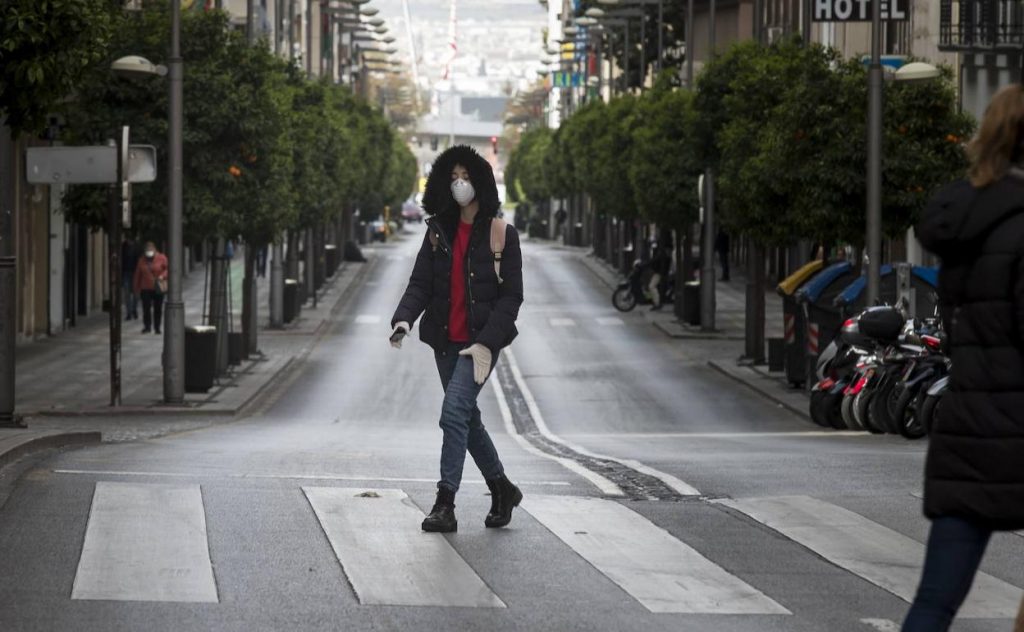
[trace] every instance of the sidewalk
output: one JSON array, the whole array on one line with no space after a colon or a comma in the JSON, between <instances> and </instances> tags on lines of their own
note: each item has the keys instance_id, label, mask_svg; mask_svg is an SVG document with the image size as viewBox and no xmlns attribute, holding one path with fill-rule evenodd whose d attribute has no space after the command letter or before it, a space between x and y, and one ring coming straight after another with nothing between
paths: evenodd
<instances>
[{"instance_id":1,"label":"sidewalk","mask_svg":"<svg viewBox=\"0 0 1024 632\"><path fill-rule=\"evenodd\" d=\"M16 351L16 412L24 417L29 428L36 429L78 425L43 420L57 417L92 416L110 417L179 414L210 416L236 415L312 345L322 332L333 308L367 265L343 263L321 289L316 310L307 302L298 318L281 330L269 330L269 278L257 278L259 313L259 351L239 366L230 367L208 393L186 393L184 406L163 405L162 336L141 333L141 322L123 320L122 341L122 407L110 408L109 341L109 315L102 313L80 319L78 326L51 338L19 346ZM204 267L198 267L183 281L186 326L201 324L206 279ZM231 266L233 331L240 331L243 257L236 257Z\"/></svg>"},{"instance_id":2,"label":"sidewalk","mask_svg":"<svg viewBox=\"0 0 1024 632\"><path fill-rule=\"evenodd\" d=\"M638 307L643 317L669 338L682 340L705 358L710 367L770 400L776 405L804 418L808 415L808 403L805 391L791 388L781 372L769 372L767 365L753 365L740 359L744 352L745 310L745 278L734 271L730 282L716 282L716 332L704 332L699 327L680 322L669 306L658 312L652 312L643 307ZM624 279L616 269L592 254L589 249L550 244L553 249L573 252L582 264L598 277L610 290ZM765 297L766 312L765 331L766 338L782 338L783 332L782 300L775 291L774 285L770 284Z\"/></svg>"}]
</instances>

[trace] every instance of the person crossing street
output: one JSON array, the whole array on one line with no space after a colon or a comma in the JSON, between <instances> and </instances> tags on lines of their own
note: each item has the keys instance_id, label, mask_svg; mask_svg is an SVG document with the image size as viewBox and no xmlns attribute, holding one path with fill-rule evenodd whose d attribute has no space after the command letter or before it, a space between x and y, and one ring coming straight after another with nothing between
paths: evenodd
<instances>
[{"instance_id":1,"label":"person crossing street","mask_svg":"<svg viewBox=\"0 0 1024 632\"><path fill-rule=\"evenodd\" d=\"M436 502L421 526L425 532L456 532L455 495L459 491L467 449L484 477L493 499L484 523L488 527L502 527L510 523L512 511L522 500L522 492L505 475L501 460L481 419L477 398L496 362L501 349L509 345L518 334L515 324L523 298L522 261L517 230L496 216L501 206L491 165L470 146L457 145L443 152L434 163L425 188L423 206L428 215L426 232L407 287L391 321L391 345L397 348L421 313L420 339L432 348L444 392L440 421L443 437Z\"/></svg>"}]
</instances>

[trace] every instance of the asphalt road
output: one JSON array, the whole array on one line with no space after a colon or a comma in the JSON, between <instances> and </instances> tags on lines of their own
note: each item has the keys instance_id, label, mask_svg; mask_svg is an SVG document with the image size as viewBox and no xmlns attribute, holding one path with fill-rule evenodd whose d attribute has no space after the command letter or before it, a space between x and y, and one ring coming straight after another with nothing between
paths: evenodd
<instances>
[{"instance_id":1,"label":"asphalt road","mask_svg":"<svg viewBox=\"0 0 1024 632\"><path fill-rule=\"evenodd\" d=\"M419 521L432 502L441 435L436 423L442 395L431 352L413 336L399 352L387 346L388 322L410 272L420 233L414 227L403 241L374 248L365 283L337 311L327 335L287 380L267 393L262 407L240 421L159 438L98 446L51 456L27 469L0 510L0 630L623 630L819 631L896 630L912 595L927 531L918 500L924 445L895 438L821 433L706 367L707 358L727 351L726 343L670 340L636 314L616 314L602 285L567 249L524 243L526 300L519 323L521 333L481 396L480 408L510 477L520 484L527 498L506 530L483 529L489 498L471 459L457 500L460 531L447 536L419 533ZM1024 584L1024 536L1000 533L992 542L977 591L954 630L1006 630ZM645 491L657 487L670 496L654 501Z\"/></svg>"}]
</instances>

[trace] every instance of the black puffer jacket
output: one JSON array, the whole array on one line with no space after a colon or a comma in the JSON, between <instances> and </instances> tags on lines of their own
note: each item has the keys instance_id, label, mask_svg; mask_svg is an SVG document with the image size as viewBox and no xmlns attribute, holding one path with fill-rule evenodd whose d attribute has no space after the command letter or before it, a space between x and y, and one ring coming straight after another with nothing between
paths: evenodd
<instances>
[{"instance_id":1,"label":"black puffer jacket","mask_svg":"<svg viewBox=\"0 0 1024 632\"><path fill-rule=\"evenodd\" d=\"M925 247L943 258L939 278L939 300L952 354L951 388L943 400L933 428L926 463L925 512L929 517L954 516L968 518L998 530L1024 528L1024 311L1024 179L1011 175L980 190L963 181L944 188L931 202L916 232Z\"/></svg>"},{"instance_id":2,"label":"black puffer jacket","mask_svg":"<svg viewBox=\"0 0 1024 632\"><path fill-rule=\"evenodd\" d=\"M468 146L453 146L436 159L426 185L424 196L424 210L431 216L426 220L427 228L408 286L392 319L392 324L403 321L413 324L421 314L420 339L439 352L447 345L451 286L452 248L459 221L459 208L450 191L452 169L458 164L467 169L479 206L470 237L464 278L471 342L483 344L495 353L512 342L518 333L515 324L523 298L522 261L518 232L508 224L500 270L502 281L500 285L494 269L494 260L490 245L491 220L496 217L500 204L492 169L485 159ZM436 250L429 237L431 231L438 237Z\"/></svg>"}]
</instances>

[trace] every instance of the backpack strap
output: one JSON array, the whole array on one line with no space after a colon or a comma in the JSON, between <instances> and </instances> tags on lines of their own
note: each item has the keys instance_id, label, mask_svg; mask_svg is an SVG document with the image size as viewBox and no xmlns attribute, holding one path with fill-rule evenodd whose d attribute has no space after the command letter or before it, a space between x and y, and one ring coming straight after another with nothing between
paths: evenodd
<instances>
[{"instance_id":1,"label":"backpack strap","mask_svg":"<svg viewBox=\"0 0 1024 632\"><path fill-rule=\"evenodd\" d=\"M495 274L500 285L502 281L500 273L500 267L506 240L506 236L507 222L503 219L496 217L492 219L490 233L490 242L492 253L493 253Z\"/></svg>"}]
</instances>

